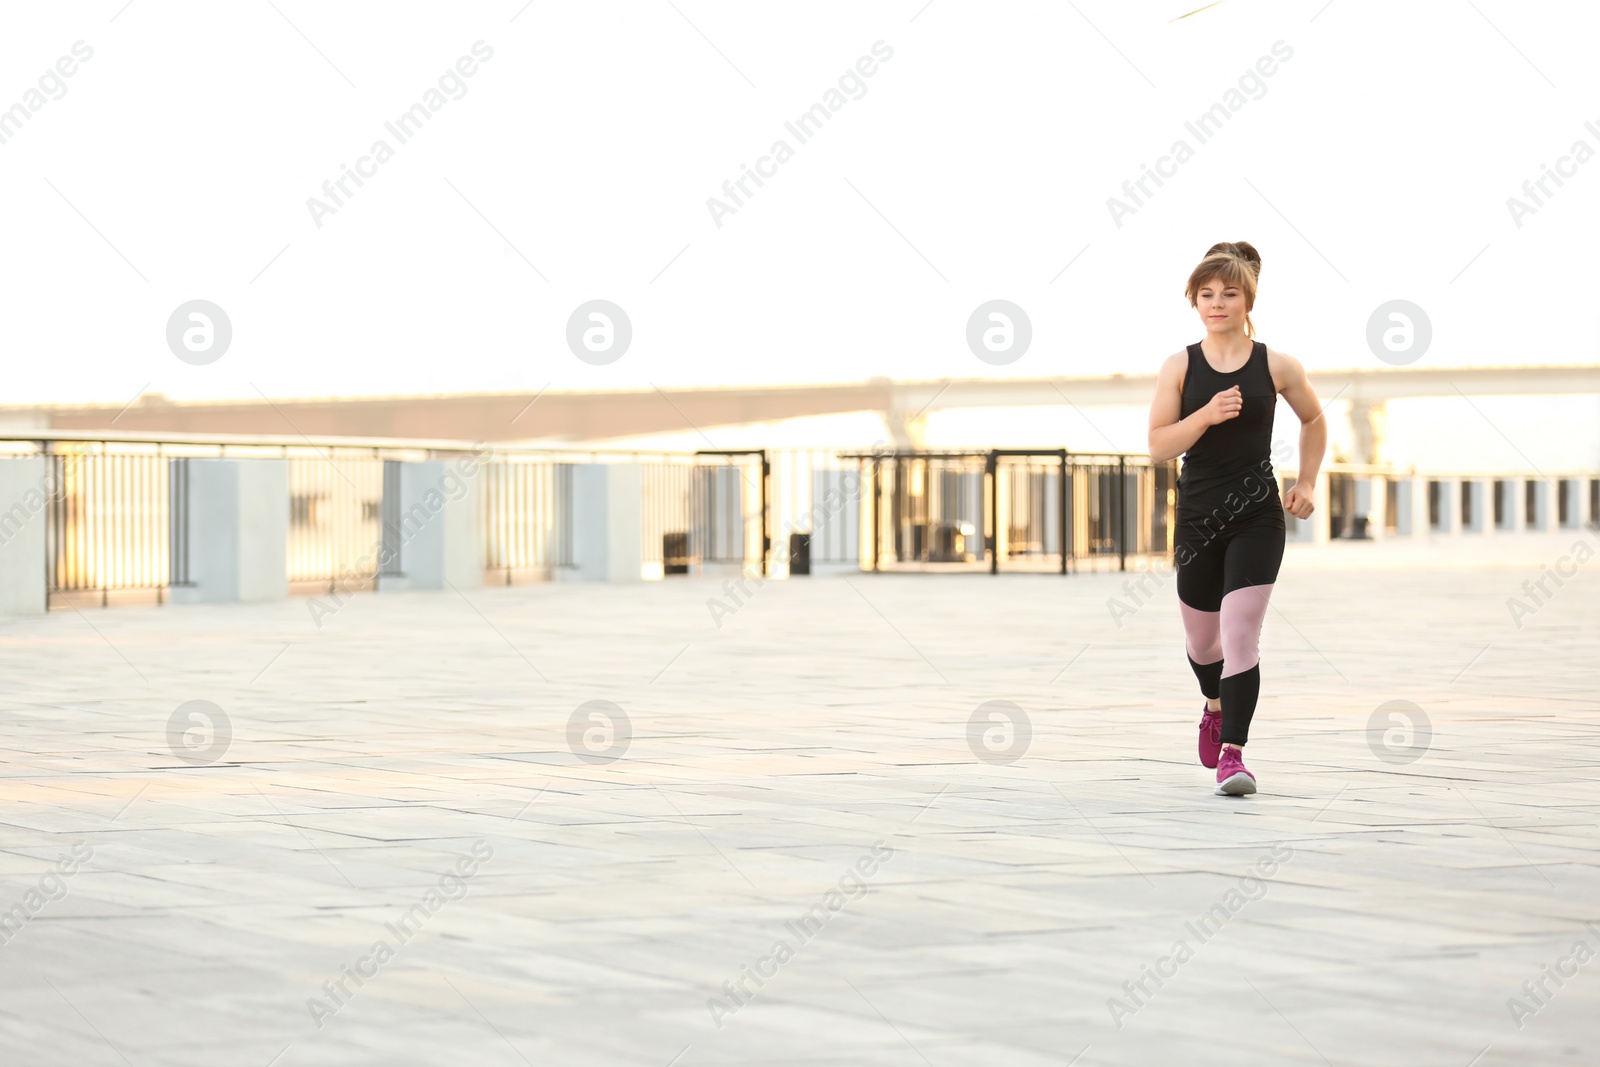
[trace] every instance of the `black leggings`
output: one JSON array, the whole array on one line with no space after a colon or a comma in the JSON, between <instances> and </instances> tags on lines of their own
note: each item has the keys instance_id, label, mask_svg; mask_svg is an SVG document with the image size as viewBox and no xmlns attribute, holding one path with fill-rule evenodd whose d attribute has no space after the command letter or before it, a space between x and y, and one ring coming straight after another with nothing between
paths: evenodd
<instances>
[{"instance_id":1,"label":"black leggings","mask_svg":"<svg viewBox=\"0 0 1600 1067\"><path fill-rule=\"evenodd\" d=\"M1185 629L1187 658L1206 697L1222 700L1222 743L1245 745L1260 690L1259 636L1284 553L1285 529L1281 502L1274 496L1267 504L1236 516L1187 512L1180 506L1177 515L1174 555L1177 567L1177 591Z\"/></svg>"}]
</instances>

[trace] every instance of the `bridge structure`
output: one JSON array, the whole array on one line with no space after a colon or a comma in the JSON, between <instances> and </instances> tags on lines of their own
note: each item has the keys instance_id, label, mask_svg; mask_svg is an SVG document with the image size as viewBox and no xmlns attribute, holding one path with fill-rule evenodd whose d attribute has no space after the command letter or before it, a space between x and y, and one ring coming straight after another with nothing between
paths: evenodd
<instances>
[{"instance_id":1,"label":"bridge structure","mask_svg":"<svg viewBox=\"0 0 1600 1067\"><path fill-rule=\"evenodd\" d=\"M0 407L0 428L11 432L112 431L123 433L266 435L449 440L583 442L863 411L880 413L895 448L924 448L927 417L937 410L1068 405L1082 407L1145 405L1151 398L1156 376L1114 374L1088 377L895 380L876 378L854 383L306 398L175 401L156 394L143 395L130 404L73 404ZM1315 370L1309 375L1322 402L1346 401L1355 445L1353 463L1380 463L1388 400L1450 396L1600 395L1600 364Z\"/></svg>"}]
</instances>

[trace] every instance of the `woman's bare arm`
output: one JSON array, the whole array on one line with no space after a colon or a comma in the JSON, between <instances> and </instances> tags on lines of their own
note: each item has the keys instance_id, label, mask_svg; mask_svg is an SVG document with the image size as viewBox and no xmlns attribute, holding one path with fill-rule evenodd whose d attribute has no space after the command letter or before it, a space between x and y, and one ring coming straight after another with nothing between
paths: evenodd
<instances>
[{"instance_id":1,"label":"woman's bare arm","mask_svg":"<svg viewBox=\"0 0 1600 1067\"><path fill-rule=\"evenodd\" d=\"M1322 408L1311 386L1302 364L1292 356L1269 350L1272 360L1272 373L1275 381L1283 383L1280 392L1302 423L1299 439L1296 481L1285 498L1286 509L1300 518L1307 518L1312 510L1313 491L1325 454L1327 439L1327 425Z\"/></svg>"},{"instance_id":2,"label":"woman's bare arm","mask_svg":"<svg viewBox=\"0 0 1600 1067\"><path fill-rule=\"evenodd\" d=\"M1194 445L1209 426L1237 416L1242 406L1241 395L1237 386L1217 393L1207 405L1185 418L1181 418L1183 376L1187 366L1186 352L1179 352L1168 358L1159 371L1150 413L1148 444L1150 457L1153 463L1163 463L1180 455Z\"/></svg>"}]
</instances>

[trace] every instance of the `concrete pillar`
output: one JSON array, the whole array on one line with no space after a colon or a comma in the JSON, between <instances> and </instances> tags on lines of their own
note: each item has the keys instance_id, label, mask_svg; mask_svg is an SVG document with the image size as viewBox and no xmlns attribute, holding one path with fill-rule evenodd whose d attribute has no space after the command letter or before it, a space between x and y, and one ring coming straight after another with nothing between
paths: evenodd
<instances>
[{"instance_id":1,"label":"concrete pillar","mask_svg":"<svg viewBox=\"0 0 1600 1067\"><path fill-rule=\"evenodd\" d=\"M242 459L194 458L171 460L174 567L170 592L174 604L222 601L268 601L288 598L287 551L289 516L288 464L284 459Z\"/></svg>"},{"instance_id":2,"label":"concrete pillar","mask_svg":"<svg viewBox=\"0 0 1600 1067\"><path fill-rule=\"evenodd\" d=\"M1316 544L1328 544L1336 531L1331 530L1330 486L1328 474L1322 471L1313 488L1313 512L1309 521L1312 527L1312 542Z\"/></svg>"},{"instance_id":3,"label":"concrete pillar","mask_svg":"<svg viewBox=\"0 0 1600 1067\"><path fill-rule=\"evenodd\" d=\"M1584 498L1588 480L1580 477L1559 478L1559 484L1566 495L1567 505L1566 524L1560 524L1559 501L1557 505L1556 521L1563 529L1578 529L1584 524Z\"/></svg>"},{"instance_id":4,"label":"concrete pillar","mask_svg":"<svg viewBox=\"0 0 1600 1067\"><path fill-rule=\"evenodd\" d=\"M579 464L571 466L571 566L556 569L557 580L627 583L641 581L643 564L642 513L642 465L635 463Z\"/></svg>"},{"instance_id":5,"label":"concrete pillar","mask_svg":"<svg viewBox=\"0 0 1600 1067\"><path fill-rule=\"evenodd\" d=\"M1479 533L1487 533L1492 523L1487 521L1492 512L1489 508L1488 496L1492 486L1491 480L1476 478L1467 478L1462 480L1462 493L1467 493L1470 485L1470 498L1465 505L1470 509L1465 526L1464 532Z\"/></svg>"},{"instance_id":6,"label":"concrete pillar","mask_svg":"<svg viewBox=\"0 0 1600 1067\"><path fill-rule=\"evenodd\" d=\"M1429 527L1430 533L1437 535L1449 535L1457 532L1459 525L1459 481L1446 476L1437 476L1426 479L1424 486L1431 498L1434 483L1438 484L1438 525Z\"/></svg>"},{"instance_id":7,"label":"concrete pillar","mask_svg":"<svg viewBox=\"0 0 1600 1067\"><path fill-rule=\"evenodd\" d=\"M397 556L398 562L379 574L379 591L481 587L484 561L478 469L473 461L462 459L450 462L439 460L419 462L386 461L385 493L397 499L384 501L384 547Z\"/></svg>"},{"instance_id":8,"label":"concrete pillar","mask_svg":"<svg viewBox=\"0 0 1600 1067\"><path fill-rule=\"evenodd\" d=\"M927 424L926 416L912 411L884 410L882 416L890 444L895 450L919 450L925 448Z\"/></svg>"},{"instance_id":9,"label":"concrete pillar","mask_svg":"<svg viewBox=\"0 0 1600 1067\"><path fill-rule=\"evenodd\" d=\"M1349 401L1348 414L1354 450L1353 463L1364 465L1377 465L1385 440L1387 417L1386 407L1382 400L1370 401L1357 398Z\"/></svg>"},{"instance_id":10,"label":"concrete pillar","mask_svg":"<svg viewBox=\"0 0 1600 1067\"><path fill-rule=\"evenodd\" d=\"M1466 502L1466 514L1458 516L1462 526L1458 533L1494 533L1494 507L1490 500L1490 492L1495 487L1492 478L1462 478L1457 491L1462 494L1461 499Z\"/></svg>"},{"instance_id":11,"label":"concrete pillar","mask_svg":"<svg viewBox=\"0 0 1600 1067\"><path fill-rule=\"evenodd\" d=\"M1391 479L1386 475L1368 477L1367 483L1370 501L1369 521L1367 532L1373 540L1384 540L1388 534L1387 528L1389 517L1388 485Z\"/></svg>"},{"instance_id":12,"label":"concrete pillar","mask_svg":"<svg viewBox=\"0 0 1600 1067\"><path fill-rule=\"evenodd\" d=\"M1325 520L1325 516L1315 511L1308 520L1298 520L1285 509L1283 513L1286 529L1286 543L1308 543L1312 541L1314 528ZM1286 476L1280 471L1277 476L1280 499L1286 497L1288 487L1296 482L1294 478Z\"/></svg>"},{"instance_id":13,"label":"concrete pillar","mask_svg":"<svg viewBox=\"0 0 1600 1067\"><path fill-rule=\"evenodd\" d=\"M47 609L48 579L46 569L47 512L52 495L60 489L50 483L48 459L42 455L0 459L0 615L42 615Z\"/></svg>"},{"instance_id":14,"label":"concrete pillar","mask_svg":"<svg viewBox=\"0 0 1600 1067\"><path fill-rule=\"evenodd\" d=\"M1365 538L1373 538L1377 536L1373 527L1382 521L1382 501L1374 499L1374 480L1371 476L1359 475L1354 477L1354 501L1352 529L1359 528Z\"/></svg>"}]
</instances>

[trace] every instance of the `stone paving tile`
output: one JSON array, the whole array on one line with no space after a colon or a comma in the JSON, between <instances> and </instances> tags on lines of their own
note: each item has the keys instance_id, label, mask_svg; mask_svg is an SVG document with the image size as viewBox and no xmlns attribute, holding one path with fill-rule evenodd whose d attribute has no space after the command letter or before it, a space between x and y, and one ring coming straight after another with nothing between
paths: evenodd
<instances>
[{"instance_id":1,"label":"stone paving tile","mask_svg":"<svg viewBox=\"0 0 1600 1067\"><path fill-rule=\"evenodd\" d=\"M1127 597L1126 576L858 576L767 584L718 628L704 606L721 584L689 580L630 587L556 585L354 597L319 630L304 603L122 609L0 621L7 754L0 761L0 1063L96 1065L708 1064L1460 1064L1592 1063L1600 965L1584 966L1533 1002L1523 991L1583 941L1600 955L1599 600L1573 584L1516 628L1504 604L1538 565L1391 552L1358 571L1343 548L1312 554L1293 546L1262 640L1263 694L1249 755L1263 793L1238 802L1215 797L1192 755L1198 703L1169 586L1115 625L1106 602ZM168 716L193 699L215 701L231 719L231 741L214 765L191 765L168 747ZM589 763L572 746L568 717L596 698L623 706L633 734L621 759ZM986 700L1012 701L1027 715L1032 741L1011 764L969 744L969 717ZM1393 762L1369 716L1391 699L1421 706L1432 732ZM308 1002L342 979L344 1003L319 1027ZM76 842L94 853L70 878L42 880ZM457 885L440 879L476 845L493 853ZM877 841L894 850L873 872L842 880ZM359 982L349 976L381 939L394 954ZM1255 884L1240 879L1276 847L1293 854ZM758 983L751 977L781 938L792 955ZM1527 1001L1520 1029L1508 998Z\"/></svg>"}]
</instances>

